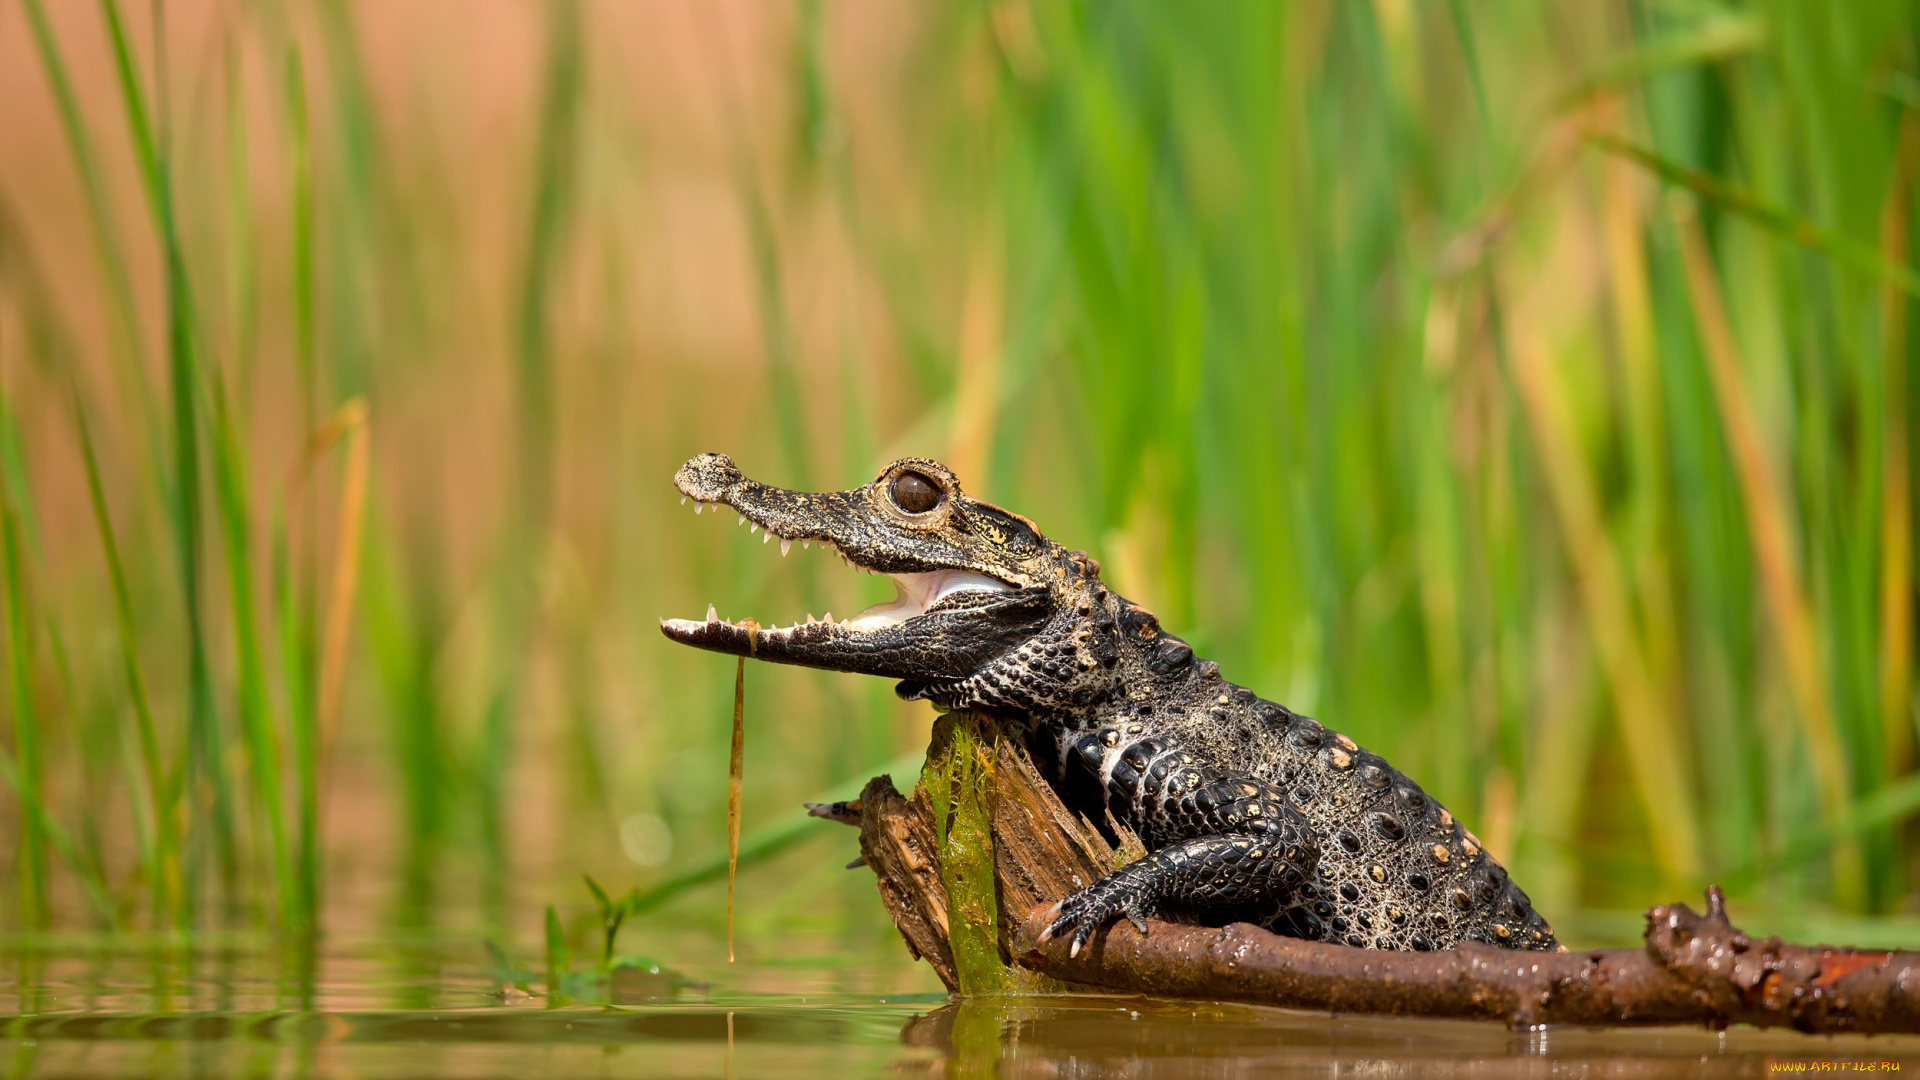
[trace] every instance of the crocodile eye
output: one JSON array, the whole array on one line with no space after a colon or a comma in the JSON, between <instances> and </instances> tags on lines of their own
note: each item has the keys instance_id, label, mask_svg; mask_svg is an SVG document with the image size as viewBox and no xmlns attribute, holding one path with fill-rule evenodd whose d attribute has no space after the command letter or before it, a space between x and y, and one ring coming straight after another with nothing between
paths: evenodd
<instances>
[{"instance_id":1,"label":"crocodile eye","mask_svg":"<svg viewBox=\"0 0 1920 1080\"><path fill-rule=\"evenodd\" d=\"M903 472L892 481L889 489L892 500L902 510L911 514L921 514L930 511L940 504L941 490L934 482L924 475L914 472Z\"/></svg>"}]
</instances>

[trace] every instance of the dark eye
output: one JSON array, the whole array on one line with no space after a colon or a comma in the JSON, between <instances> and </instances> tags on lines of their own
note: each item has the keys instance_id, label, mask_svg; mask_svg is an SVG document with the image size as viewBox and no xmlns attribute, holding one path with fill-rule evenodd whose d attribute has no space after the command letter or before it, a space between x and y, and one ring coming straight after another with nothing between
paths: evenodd
<instances>
[{"instance_id":1,"label":"dark eye","mask_svg":"<svg viewBox=\"0 0 1920 1080\"><path fill-rule=\"evenodd\" d=\"M913 472L904 472L895 478L890 485L891 498L900 509L912 514L925 513L935 508L941 500L941 492L938 486L926 476Z\"/></svg>"}]
</instances>

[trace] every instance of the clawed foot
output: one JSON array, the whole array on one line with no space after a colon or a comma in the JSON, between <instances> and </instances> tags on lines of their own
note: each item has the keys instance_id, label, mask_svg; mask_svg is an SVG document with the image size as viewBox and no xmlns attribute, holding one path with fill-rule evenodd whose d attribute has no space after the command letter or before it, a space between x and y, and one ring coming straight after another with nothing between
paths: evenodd
<instances>
[{"instance_id":1,"label":"clawed foot","mask_svg":"<svg viewBox=\"0 0 1920 1080\"><path fill-rule=\"evenodd\" d=\"M1142 898L1136 894L1131 896L1113 888L1110 880L1080 891L1054 904L1047 912L1048 925L1040 936L1038 944L1043 945L1055 938L1071 933L1070 957L1076 957L1094 933L1118 917L1125 916L1142 935L1148 932L1146 918L1150 914Z\"/></svg>"}]
</instances>

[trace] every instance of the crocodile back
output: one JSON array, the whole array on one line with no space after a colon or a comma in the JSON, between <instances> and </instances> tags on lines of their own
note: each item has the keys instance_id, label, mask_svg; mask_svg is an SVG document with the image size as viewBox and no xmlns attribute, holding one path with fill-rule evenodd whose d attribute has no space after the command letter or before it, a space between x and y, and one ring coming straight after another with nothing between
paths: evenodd
<instances>
[{"instance_id":1,"label":"crocodile back","mask_svg":"<svg viewBox=\"0 0 1920 1080\"><path fill-rule=\"evenodd\" d=\"M1306 817L1321 854L1314 881L1293 904L1268 921L1273 930L1301 937L1385 949L1446 949L1468 940L1508 947L1549 951L1559 948L1551 928L1477 838L1411 779L1345 735L1227 683L1206 708L1188 711L1179 730L1201 759L1225 760L1284 791L1288 802Z\"/></svg>"}]
</instances>

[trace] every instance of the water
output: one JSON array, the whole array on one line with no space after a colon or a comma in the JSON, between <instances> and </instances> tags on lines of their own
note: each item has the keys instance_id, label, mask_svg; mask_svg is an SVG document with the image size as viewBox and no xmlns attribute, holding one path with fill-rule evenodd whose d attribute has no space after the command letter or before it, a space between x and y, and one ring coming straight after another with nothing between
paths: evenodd
<instances>
[{"instance_id":1,"label":"water","mask_svg":"<svg viewBox=\"0 0 1920 1080\"><path fill-rule=\"evenodd\" d=\"M1570 1029L1513 1032L1491 1024L1339 1017L1252 1006L1082 994L951 1004L894 941L824 939L782 942L729 968L711 934L654 932L636 943L685 960L684 967L636 968L611 989L617 1003L558 1007L511 987L529 958L508 952L505 970L473 939L329 941L322 954L286 954L245 939L207 940L189 952L127 939L12 940L0 955L0 1069L6 1077L237 1076L286 1077L720 1077L1007 1076L1013 1077L1538 1076L1766 1075L1786 1061L1920 1069L1920 1038L1813 1038L1784 1033L1679 1029L1594 1032Z\"/></svg>"}]
</instances>

